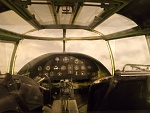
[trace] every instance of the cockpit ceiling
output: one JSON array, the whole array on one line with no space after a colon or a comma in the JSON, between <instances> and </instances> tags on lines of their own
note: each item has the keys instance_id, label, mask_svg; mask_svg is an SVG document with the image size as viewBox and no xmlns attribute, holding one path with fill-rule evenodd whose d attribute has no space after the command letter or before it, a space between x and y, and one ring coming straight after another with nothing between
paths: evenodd
<instances>
[{"instance_id":1,"label":"cockpit ceiling","mask_svg":"<svg viewBox=\"0 0 150 113\"><path fill-rule=\"evenodd\" d=\"M144 35L150 34L150 27L149 29L150 21L150 14L149 9L150 1L148 0L1 0L0 3L0 12L11 10L20 16L18 21L17 22L17 26L23 19L24 27L21 32L16 32L21 34L10 33L11 29L10 25L9 27L9 31L5 31L0 29L0 40L4 36L13 40L27 39L34 38L23 35L19 35L25 33L24 28L30 28L28 31L36 29L36 30L47 29L82 29L92 31L93 29L102 32L100 31L104 29L101 26L115 14L120 14L134 21L137 25L138 26L133 26L131 27L118 32L118 31L105 34L105 32L103 37L95 37L95 39L100 39L109 40L127 37L133 36ZM14 22L9 21L13 18L11 18L8 22L0 24L3 27L0 27L0 28L7 29L7 24L12 24L13 26ZM93 40L90 36L84 39L92 40ZM15 36L19 37L17 39L13 39L17 37ZM6 18L3 17L1 20ZM13 27L12 27L13 30L15 28ZM28 23L28 27L26 26Z\"/></svg>"},{"instance_id":2,"label":"cockpit ceiling","mask_svg":"<svg viewBox=\"0 0 150 113\"><path fill-rule=\"evenodd\" d=\"M79 25L73 27L77 29L81 28L78 26L84 26L84 29L93 29L104 21L127 5L130 1L130 0L117 1L115 0L96 0L92 1L88 0L82 0L78 1L72 0L63 0L65 1L59 0L53 0L49 1L45 0L25 0L27 1L19 0L12 0L14 1L6 0L2 0L0 1L20 16L34 27L37 29L50 28L54 29L55 28L60 25L60 26L64 25L68 26ZM50 25L57 25L55 26L56 27Z\"/></svg>"},{"instance_id":3,"label":"cockpit ceiling","mask_svg":"<svg viewBox=\"0 0 150 113\"><path fill-rule=\"evenodd\" d=\"M79 25L86 26L86 28L92 29L96 27L96 26L100 24L108 18L115 13L118 13L123 15L133 20L139 25L144 26L146 23L147 27L149 24L149 20L150 14L148 10L150 2L149 0L79 0L81 1L73 0L44 0L1 0L0 5L1 7L0 12L7 11L5 10L11 9L13 10L23 18L31 24L38 29L42 28L41 25L52 25L54 24L59 25Z\"/></svg>"},{"instance_id":4,"label":"cockpit ceiling","mask_svg":"<svg viewBox=\"0 0 150 113\"><path fill-rule=\"evenodd\" d=\"M84 3L86 4L84 5L89 5L93 4L94 6L84 6L84 7L80 4L82 3L64 3L63 6L59 6L59 4L51 4L48 2L42 1L33 1L31 5L28 5L27 11L29 11L31 15L35 17L35 20L37 20L41 26L42 25L44 28L47 27L49 25L77 25L88 26L89 23L93 20L95 16L99 15L103 10L104 9L100 7L100 3L95 4L91 3L89 4ZM16 11L14 12L18 12L18 14L22 15L24 14L20 14L20 12ZM39 25L38 27L34 25L36 28L40 29ZM26 19L29 21L30 17L29 19ZM7 6L7 4L5 1L4 4L5 2ZM95 5L97 6L95 8ZM86 13L86 18L85 16ZM33 22L35 23L35 21ZM97 5L98 4L98 7ZM35 15L32 15L33 14Z\"/></svg>"}]
</instances>

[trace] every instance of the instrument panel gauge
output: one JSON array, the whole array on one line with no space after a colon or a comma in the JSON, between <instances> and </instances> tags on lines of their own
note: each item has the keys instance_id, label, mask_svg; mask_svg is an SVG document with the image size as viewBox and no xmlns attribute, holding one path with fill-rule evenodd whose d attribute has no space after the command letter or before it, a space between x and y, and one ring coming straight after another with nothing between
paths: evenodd
<instances>
[{"instance_id":1,"label":"instrument panel gauge","mask_svg":"<svg viewBox=\"0 0 150 113\"><path fill-rule=\"evenodd\" d=\"M74 63L77 64L79 64L79 59L75 59Z\"/></svg>"},{"instance_id":2,"label":"instrument panel gauge","mask_svg":"<svg viewBox=\"0 0 150 113\"><path fill-rule=\"evenodd\" d=\"M59 69L58 66L54 66L54 70L58 70Z\"/></svg>"},{"instance_id":3,"label":"instrument panel gauge","mask_svg":"<svg viewBox=\"0 0 150 113\"><path fill-rule=\"evenodd\" d=\"M50 73L51 78L53 75L54 77L54 72L52 70Z\"/></svg>"},{"instance_id":4,"label":"instrument panel gauge","mask_svg":"<svg viewBox=\"0 0 150 113\"><path fill-rule=\"evenodd\" d=\"M50 66L46 66L46 70L49 71L50 70Z\"/></svg>"},{"instance_id":5,"label":"instrument panel gauge","mask_svg":"<svg viewBox=\"0 0 150 113\"><path fill-rule=\"evenodd\" d=\"M79 66L77 65L75 65L74 68L74 70L79 70Z\"/></svg>"},{"instance_id":6,"label":"instrument panel gauge","mask_svg":"<svg viewBox=\"0 0 150 113\"><path fill-rule=\"evenodd\" d=\"M57 62L59 62L60 58L59 60L59 57L56 57L55 60Z\"/></svg>"},{"instance_id":7,"label":"instrument panel gauge","mask_svg":"<svg viewBox=\"0 0 150 113\"><path fill-rule=\"evenodd\" d=\"M42 67L40 66L38 66L38 71L42 71Z\"/></svg>"},{"instance_id":8,"label":"instrument panel gauge","mask_svg":"<svg viewBox=\"0 0 150 113\"><path fill-rule=\"evenodd\" d=\"M61 70L63 71L66 70L66 66L62 65L64 66L61 66Z\"/></svg>"},{"instance_id":9,"label":"instrument panel gauge","mask_svg":"<svg viewBox=\"0 0 150 113\"><path fill-rule=\"evenodd\" d=\"M85 74L85 72L83 71L81 71L81 75L84 76Z\"/></svg>"},{"instance_id":10,"label":"instrument panel gauge","mask_svg":"<svg viewBox=\"0 0 150 113\"><path fill-rule=\"evenodd\" d=\"M63 73L59 72L58 71L57 76L62 76L62 74Z\"/></svg>"},{"instance_id":11,"label":"instrument panel gauge","mask_svg":"<svg viewBox=\"0 0 150 113\"><path fill-rule=\"evenodd\" d=\"M64 57L63 60L64 63L68 63L69 62L69 58L68 57Z\"/></svg>"},{"instance_id":12,"label":"instrument panel gauge","mask_svg":"<svg viewBox=\"0 0 150 113\"><path fill-rule=\"evenodd\" d=\"M81 67L81 70L85 70L86 68L83 64Z\"/></svg>"},{"instance_id":13,"label":"instrument panel gauge","mask_svg":"<svg viewBox=\"0 0 150 113\"><path fill-rule=\"evenodd\" d=\"M75 75L79 75L79 71L75 71Z\"/></svg>"}]
</instances>

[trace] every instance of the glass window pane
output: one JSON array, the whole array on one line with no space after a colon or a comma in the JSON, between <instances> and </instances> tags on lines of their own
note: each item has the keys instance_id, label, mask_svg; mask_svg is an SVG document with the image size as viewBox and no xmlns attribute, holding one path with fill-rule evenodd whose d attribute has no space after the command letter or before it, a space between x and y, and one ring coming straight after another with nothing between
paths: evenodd
<instances>
[{"instance_id":1,"label":"glass window pane","mask_svg":"<svg viewBox=\"0 0 150 113\"><path fill-rule=\"evenodd\" d=\"M117 32L124 30L129 29L133 27L137 26L137 24L128 18L124 16L117 14L115 14L113 15L106 20L94 29L98 31L99 31L105 35Z\"/></svg>"},{"instance_id":2,"label":"glass window pane","mask_svg":"<svg viewBox=\"0 0 150 113\"><path fill-rule=\"evenodd\" d=\"M18 48L17 53L15 68L15 72L18 72L20 68L33 59L39 56L47 53L56 52L62 52L62 42L60 41L47 41L31 40L23 40L21 44L20 44Z\"/></svg>"},{"instance_id":3,"label":"glass window pane","mask_svg":"<svg viewBox=\"0 0 150 113\"><path fill-rule=\"evenodd\" d=\"M77 18L75 24L80 25L86 25L87 26L94 20L95 16L98 16L103 10L103 8L99 7L84 6L83 6L80 12L80 13ZM100 3L99 3L96 5L100 5Z\"/></svg>"},{"instance_id":4,"label":"glass window pane","mask_svg":"<svg viewBox=\"0 0 150 113\"><path fill-rule=\"evenodd\" d=\"M137 37L132 37L124 39L114 40L116 41L110 41L110 42L114 56L116 69L118 69L122 70L124 65L127 64L150 64L150 60L148 48L147 43L145 37L146 36L139 36Z\"/></svg>"},{"instance_id":5,"label":"glass window pane","mask_svg":"<svg viewBox=\"0 0 150 113\"><path fill-rule=\"evenodd\" d=\"M6 43L0 42L0 72L3 73L3 74L8 72L9 68L9 64L11 59L10 60L12 53L12 51L14 47L14 44L12 43Z\"/></svg>"},{"instance_id":6,"label":"glass window pane","mask_svg":"<svg viewBox=\"0 0 150 113\"><path fill-rule=\"evenodd\" d=\"M13 11L8 11L6 12L0 13L0 28L8 30L14 32L23 34L24 33L30 30L31 30L35 28L32 26L22 18Z\"/></svg>"},{"instance_id":7,"label":"glass window pane","mask_svg":"<svg viewBox=\"0 0 150 113\"><path fill-rule=\"evenodd\" d=\"M66 44L66 52L76 52L86 54L92 57L93 57L101 62L110 72L111 74L112 69L111 71L112 67L111 69L111 63L109 54L106 42L102 40L98 41L98 40L94 41L68 41Z\"/></svg>"},{"instance_id":8,"label":"glass window pane","mask_svg":"<svg viewBox=\"0 0 150 113\"><path fill-rule=\"evenodd\" d=\"M53 12L51 6L45 5L39 4L41 5L37 4L33 4L30 6L28 6L28 10L33 14L34 14L36 19L40 22L40 24L44 25L47 24L54 24L55 22L54 23L54 18L52 14L53 14Z\"/></svg>"}]
</instances>

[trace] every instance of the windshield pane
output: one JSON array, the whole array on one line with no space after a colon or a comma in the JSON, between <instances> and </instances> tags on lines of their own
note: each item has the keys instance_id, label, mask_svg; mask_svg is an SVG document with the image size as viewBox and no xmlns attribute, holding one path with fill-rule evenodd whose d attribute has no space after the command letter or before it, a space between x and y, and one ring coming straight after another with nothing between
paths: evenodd
<instances>
[{"instance_id":1,"label":"windshield pane","mask_svg":"<svg viewBox=\"0 0 150 113\"><path fill-rule=\"evenodd\" d=\"M14 71L15 73L19 71L18 70L22 68L22 66L23 66L30 61L35 58L39 56L47 53L56 52L62 52L63 48L62 50L63 46L62 48L62 42L60 41L47 41L31 40L23 40L21 44L20 42L19 48L18 46L16 61L15 67L15 71Z\"/></svg>"},{"instance_id":2,"label":"windshield pane","mask_svg":"<svg viewBox=\"0 0 150 113\"><path fill-rule=\"evenodd\" d=\"M110 41L110 45L111 45L115 61L116 70L117 69L118 69L122 70L124 65L127 64L150 64L150 60L148 48L146 40L144 36L140 36L136 37L132 37L124 39L114 40L116 41Z\"/></svg>"},{"instance_id":3,"label":"windshield pane","mask_svg":"<svg viewBox=\"0 0 150 113\"><path fill-rule=\"evenodd\" d=\"M15 44L9 43L0 42L0 71L2 74L7 73L9 69L9 65L12 52L14 45Z\"/></svg>"},{"instance_id":4,"label":"windshield pane","mask_svg":"<svg viewBox=\"0 0 150 113\"><path fill-rule=\"evenodd\" d=\"M102 40L98 40L94 41L68 41L66 44L66 51L69 52L76 52L83 53L95 58L101 62L110 72L110 74L112 70L111 69L111 63L109 54L107 46L106 41Z\"/></svg>"}]
</instances>

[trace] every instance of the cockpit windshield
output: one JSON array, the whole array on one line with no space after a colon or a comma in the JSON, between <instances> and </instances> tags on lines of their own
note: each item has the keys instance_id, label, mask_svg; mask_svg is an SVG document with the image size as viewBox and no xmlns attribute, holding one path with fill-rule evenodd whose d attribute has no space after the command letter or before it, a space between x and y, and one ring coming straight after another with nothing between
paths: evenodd
<instances>
[{"instance_id":1,"label":"cockpit windshield","mask_svg":"<svg viewBox=\"0 0 150 113\"><path fill-rule=\"evenodd\" d=\"M124 65L129 63L144 64L148 64L149 60L149 52L145 36L138 36L115 40L110 40L109 42L114 59L114 66L116 67L112 67L111 61L110 57L111 57L109 49L107 43L107 41L101 40L77 40L75 39L80 39L77 37L86 37L90 36L93 37L101 35L105 35L109 34L137 26L134 22L125 17L122 16L118 14L115 14L103 23L96 27L95 30L100 31L102 34L92 32L84 30L79 30L67 29L66 32L66 37L68 37L68 39L65 43L65 52L76 52L83 53L89 55L90 55L100 61L106 66L110 73L111 71L112 73L112 68L118 69L122 70L122 69ZM17 73L22 66L26 63L40 55L53 52L63 52L63 41L59 40L60 37L63 37L63 30L56 29L52 30L52 29L48 30L48 29L37 31L30 32L32 31L32 27L29 25L17 15L13 12L9 11L4 13L0 14L1 18L0 23L4 22L0 26L2 28L20 33L25 33L26 35L33 36L45 37L50 38L48 37L55 38L53 39L58 38L58 40L45 41L37 40L25 39L21 41L20 41L16 54L16 61L14 69L14 73ZM9 58L13 48L11 47L15 44L1 42L1 47L4 47L5 49L0 48L3 54L1 54L1 72L3 73L8 72L9 68L9 63L11 59ZM13 16L11 24L9 21L9 16L7 15L11 15ZM19 19L19 23L15 22L17 18L18 21ZM5 20L3 15L5 15ZM24 29L19 29L20 27Z\"/></svg>"}]
</instances>

